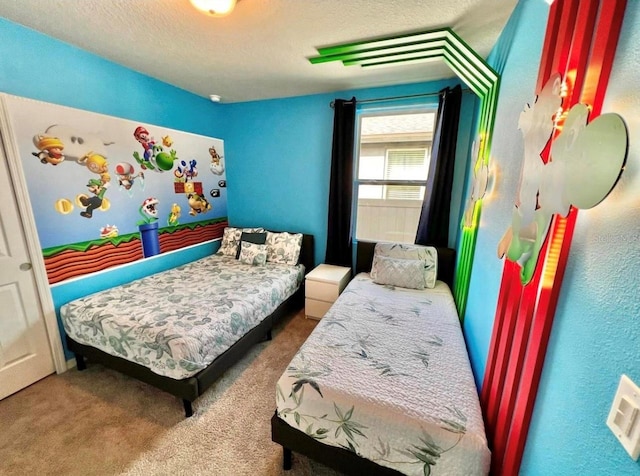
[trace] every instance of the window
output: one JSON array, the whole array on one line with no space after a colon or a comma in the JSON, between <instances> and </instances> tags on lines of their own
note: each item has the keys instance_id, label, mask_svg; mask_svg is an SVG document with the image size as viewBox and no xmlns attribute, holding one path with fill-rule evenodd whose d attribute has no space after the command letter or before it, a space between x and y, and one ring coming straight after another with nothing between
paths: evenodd
<instances>
[{"instance_id":1,"label":"window","mask_svg":"<svg viewBox=\"0 0 640 476\"><path fill-rule=\"evenodd\" d=\"M413 177L427 177L428 173L428 160L427 149L388 149L387 154L385 168L384 179L393 180L402 180ZM422 200L424 197L424 187L412 185L402 185L390 186L386 185L384 191L384 199L401 199Z\"/></svg>"},{"instance_id":2,"label":"window","mask_svg":"<svg viewBox=\"0 0 640 476\"><path fill-rule=\"evenodd\" d=\"M389 241L409 243L414 242L428 175L435 111L415 113L397 113L382 115L361 115L359 126L359 145L357 162L356 189L357 208L356 213L356 238L362 240Z\"/></svg>"}]
</instances>

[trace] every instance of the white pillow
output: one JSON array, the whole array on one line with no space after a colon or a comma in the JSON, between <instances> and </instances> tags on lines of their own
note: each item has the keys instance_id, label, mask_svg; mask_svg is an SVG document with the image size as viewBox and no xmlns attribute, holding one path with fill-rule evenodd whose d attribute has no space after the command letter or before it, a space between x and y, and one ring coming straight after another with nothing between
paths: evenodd
<instances>
[{"instance_id":1,"label":"white pillow","mask_svg":"<svg viewBox=\"0 0 640 476\"><path fill-rule=\"evenodd\" d=\"M267 232L266 244L267 248L267 262L286 264L293 266L298 264L302 241L302 233L289 233L285 232L279 233Z\"/></svg>"},{"instance_id":2,"label":"white pillow","mask_svg":"<svg viewBox=\"0 0 640 476\"><path fill-rule=\"evenodd\" d=\"M221 245L216 254L221 255L236 257L239 243L240 243L242 232L251 233L256 233L265 232L264 228L247 228L225 227L222 240Z\"/></svg>"},{"instance_id":3,"label":"white pillow","mask_svg":"<svg viewBox=\"0 0 640 476\"><path fill-rule=\"evenodd\" d=\"M423 260L415 260L392 258L379 255L374 257L373 262L376 269L376 274L372 281L379 284L396 286L405 288L421 290L425 288L424 270L425 264Z\"/></svg>"},{"instance_id":4,"label":"white pillow","mask_svg":"<svg viewBox=\"0 0 640 476\"><path fill-rule=\"evenodd\" d=\"M424 285L427 289L435 287L437 276L437 252L436 248L428 246L414 245L391 243L377 243L374 250L374 260L372 264L371 276L375 281L378 271L375 258L377 256L408 260L420 260L424 262L423 277L424 275Z\"/></svg>"},{"instance_id":5,"label":"white pillow","mask_svg":"<svg viewBox=\"0 0 640 476\"><path fill-rule=\"evenodd\" d=\"M257 266L261 266L265 265L267 257L266 244L256 244L246 241L242 241L239 259L241 263L246 264Z\"/></svg>"}]
</instances>

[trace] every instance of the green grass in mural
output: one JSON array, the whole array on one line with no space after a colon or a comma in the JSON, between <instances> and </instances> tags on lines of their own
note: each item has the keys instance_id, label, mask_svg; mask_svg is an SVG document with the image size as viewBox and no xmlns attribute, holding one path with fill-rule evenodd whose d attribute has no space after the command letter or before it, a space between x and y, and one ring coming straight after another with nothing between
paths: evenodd
<instances>
[{"instance_id":1,"label":"green grass in mural","mask_svg":"<svg viewBox=\"0 0 640 476\"><path fill-rule=\"evenodd\" d=\"M64 251L86 251L93 246L99 246L108 242L117 247L120 244L129 242L135 239L140 239L140 235L137 231L133 233L120 235L115 237L105 238L100 238L88 241L62 245L48 248L42 250L44 258L54 256ZM226 222L228 217L219 218L190 223L169 227L159 228L159 233L172 233L187 229L193 230L197 228L219 223Z\"/></svg>"}]
</instances>

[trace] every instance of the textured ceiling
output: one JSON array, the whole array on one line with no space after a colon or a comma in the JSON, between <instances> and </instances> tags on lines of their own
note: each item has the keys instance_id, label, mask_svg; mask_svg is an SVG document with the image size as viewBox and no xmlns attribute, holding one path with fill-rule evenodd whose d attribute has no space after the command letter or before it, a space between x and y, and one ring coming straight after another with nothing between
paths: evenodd
<instances>
[{"instance_id":1,"label":"textured ceiling","mask_svg":"<svg viewBox=\"0 0 640 476\"><path fill-rule=\"evenodd\" d=\"M240 0L232 14L223 18L212 18L198 12L185 0L0 0L0 16L64 41L135 70L202 96L221 95L223 103L321 93L356 88L382 86L448 78L455 76L442 61L371 68L345 67L339 62L311 65L307 58L316 55L318 47L447 27L451 28L484 58L488 55L518 0Z\"/></svg>"}]
</instances>

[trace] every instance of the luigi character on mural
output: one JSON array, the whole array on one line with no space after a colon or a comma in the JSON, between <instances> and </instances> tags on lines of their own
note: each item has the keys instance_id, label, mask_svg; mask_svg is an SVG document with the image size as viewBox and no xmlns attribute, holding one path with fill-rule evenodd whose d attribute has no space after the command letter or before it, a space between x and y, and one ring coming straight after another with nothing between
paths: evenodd
<instances>
[{"instance_id":1,"label":"luigi character on mural","mask_svg":"<svg viewBox=\"0 0 640 476\"><path fill-rule=\"evenodd\" d=\"M86 209L79 214L82 216L88 218L92 218L93 210L100 208L103 202L104 196L107 190L107 184L104 184L100 179L90 179L87 184L88 191L94 194L91 198L85 195L81 195L78 199L79 201Z\"/></svg>"}]
</instances>

